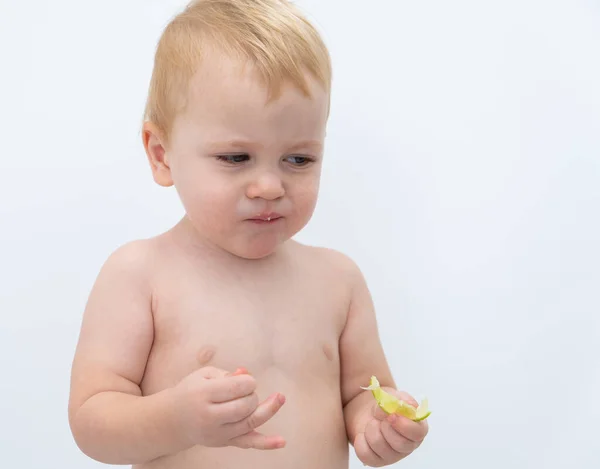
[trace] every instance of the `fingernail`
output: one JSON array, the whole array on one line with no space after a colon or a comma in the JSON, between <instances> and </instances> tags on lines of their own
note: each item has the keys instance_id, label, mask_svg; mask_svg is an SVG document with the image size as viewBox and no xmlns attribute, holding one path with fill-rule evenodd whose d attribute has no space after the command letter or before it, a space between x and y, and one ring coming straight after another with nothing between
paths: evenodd
<instances>
[{"instance_id":1,"label":"fingernail","mask_svg":"<svg viewBox=\"0 0 600 469\"><path fill-rule=\"evenodd\" d=\"M391 415L390 415L388 419L391 424L396 423L398 419L397 415L393 414Z\"/></svg>"},{"instance_id":2,"label":"fingernail","mask_svg":"<svg viewBox=\"0 0 600 469\"><path fill-rule=\"evenodd\" d=\"M237 376L245 374L248 374L249 376L249 372L244 368L237 368L233 374L230 375L233 376Z\"/></svg>"},{"instance_id":3,"label":"fingernail","mask_svg":"<svg viewBox=\"0 0 600 469\"><path fill-rule=\"evenodd\" d=\"M281 405L283 405L284 404L286 400L284 395L280 394L278 394L278 400Z\"/></svg>"}]
</instances>

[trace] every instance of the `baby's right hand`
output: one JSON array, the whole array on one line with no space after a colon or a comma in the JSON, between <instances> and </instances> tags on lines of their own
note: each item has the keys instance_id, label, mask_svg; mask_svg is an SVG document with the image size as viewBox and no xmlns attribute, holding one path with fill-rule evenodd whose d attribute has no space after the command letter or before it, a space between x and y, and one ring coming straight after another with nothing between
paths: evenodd
<instances>
[{"instance_id":1,"label":"baby's right hand","mask_svg":"<svg viewBox=\"0 0 600 469\"><path fill-rule=\"evenodd\" d=\"M195 371L186 377L173 389L176 402L177 419L187 439L194 445L213 447L235 446L240 448L267 449L277 449L285 446L285 440L279 436L266 436L254 430L273 417L286 400L283 395L276 393L260 404L256 392L256 381L245 369L239 369L233 374L214 367L205 367Z\"/></svg>"}]
</instances>

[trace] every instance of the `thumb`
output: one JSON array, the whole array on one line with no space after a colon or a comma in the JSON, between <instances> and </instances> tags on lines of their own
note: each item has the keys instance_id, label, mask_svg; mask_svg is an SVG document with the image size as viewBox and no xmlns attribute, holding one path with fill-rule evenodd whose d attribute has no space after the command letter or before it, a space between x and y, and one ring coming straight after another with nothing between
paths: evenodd
<instances>
[{"instance_id":1,"label":"thumb","mask_svg":"<svg viewBox=\"0 0 600 469\"><path fill-rule=\"evenodd\" d=\"M231 376L236 376L242 374L248 374L247 370L243 368L239 368L233 373L227 371L219 368L210 366L199 368L198 371L202 376L202 377L206 379L217 379L226 377Z\"/></svg>"},{"instance_id":2,"label":"thumb","mask_svg":"<svg viewBox=\"0 0 600 469\"><path fill-rule=\"evenodd\" d=\"M235 372L232 373L228 372L225 376L236 376L244 374L250 374L246 368L240 367L241 368L237 368Z\"/></svg>"},{"instance_id":3,"label":"thumb","mask_svg":"<svg viewBox=\"0 0 600 469\"><path fill-rule=\"evenodd\" d=\"M208 379L216 379L233 376L236 376L244 374L249 374L245 368L237 368L233 373L222 369L210 366L206 366L199 369L197 371L203 378Z\"/></svg>"},{"instance_id":4,"label":"thumb","mask_svg":"<svg viewBox=\"0 0 600 469\"><path fill-rule=\"evenodd\" d=\"M399 399L417 408L419 404L412 396L405 392L396 390L394 389L386 388L385 391ZM374 402L373 412L373 416L378 420L385 420L388 416L388 414L380 408L378 404Z\"/></svg>"},{"instance_id":5,"label":"thumb","mask_svg":"<svg viewBox=\"0 0 600 469\"><path fill-rule=\"evenodd\" d=\"M210 366L206 366L198 369L197 371L203 378L208 379L214 379L223 378L227 374L225 370Z\"/></svg>"},{"instance_id":6,"label":"thumb","mask_svg":"<svg viewBox=\"0 0 600 469\"><path fill-rule=\"evenodd\" d=\"M415 407L416 408L419 404L412 396L405 392L401 391L396 391L395 394L399 399Z\"/></svg>"}]
</instances>

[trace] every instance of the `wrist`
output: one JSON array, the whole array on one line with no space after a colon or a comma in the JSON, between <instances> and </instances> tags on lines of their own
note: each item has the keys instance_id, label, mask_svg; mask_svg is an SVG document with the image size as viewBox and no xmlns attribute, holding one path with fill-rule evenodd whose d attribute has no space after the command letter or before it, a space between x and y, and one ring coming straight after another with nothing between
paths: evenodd
<instances>
[{"instance_id":1,"label":"wrist","mask_svg":"<svg viewBox=\"0 0 600 469\"><path fill-rule=\"evenodd\" d=\"M373 416L375 402L370 391L362 391L351 400L348 402L344 408L344 416L348 438L351 444L353 444L357 434L364 432L366 426Z\"/></svg>"},{"instance_id":2,"label":"wrist","mask_svg":"<svg viewBox=\"0 0 600 469\"><path fill-rule=\"evenodd\" d=\"M185 411L185 398L178 387L171 387L160 392L160 406L164 424L165 435L167 439L171 440L171 444L174 448L174 453L188 449L196 444L191 437L186 420L188 417Z\"/></svg>"}]
</instances>

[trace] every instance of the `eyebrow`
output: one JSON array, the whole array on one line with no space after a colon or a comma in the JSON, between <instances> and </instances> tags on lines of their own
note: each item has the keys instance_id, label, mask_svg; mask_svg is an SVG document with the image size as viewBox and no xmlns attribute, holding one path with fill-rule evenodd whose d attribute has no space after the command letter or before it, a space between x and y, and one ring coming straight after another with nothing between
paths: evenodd
<instances>
[{"instance_id":1,"label":"eyebrow","mask_svg":"<svg viewBox=\"0 0 600 469\"><path fill-rule=\"evenodd\" d=\"M263 146L253 141L238 139L208 142L206 146L211 151L217 151L225 148L230 149L234 148L247 149L255 149L260 148ZM319 151L323 148L323 144L317 140L306 140L295 143L289 147L289 151L295 151L304 148L310 148Z\"/></svg>"}]
</instances>

